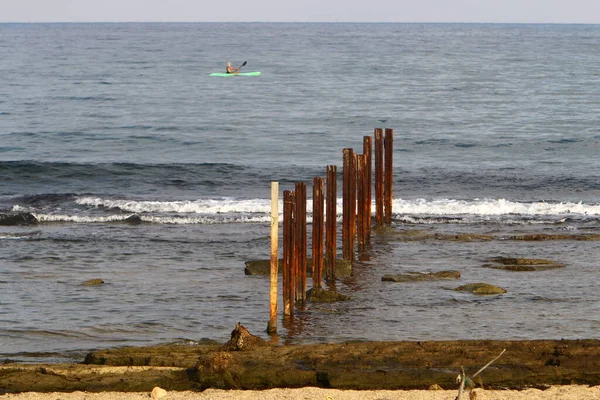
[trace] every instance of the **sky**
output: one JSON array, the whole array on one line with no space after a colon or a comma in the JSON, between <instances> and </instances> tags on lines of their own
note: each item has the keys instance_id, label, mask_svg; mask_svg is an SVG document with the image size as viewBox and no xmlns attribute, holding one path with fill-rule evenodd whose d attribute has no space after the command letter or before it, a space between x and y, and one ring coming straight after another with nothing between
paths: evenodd
<instances>
[{"instance_id":1,"label":"sky","mask_svg":"<svg viewBox=\"0 0 600 400\"><path fill-rule=\"evenodd\" d=\"M600 23L600 0L0 0L0 22L194 22L398 22L480 22L503 23Z\"/></svg>"}]
</instances>

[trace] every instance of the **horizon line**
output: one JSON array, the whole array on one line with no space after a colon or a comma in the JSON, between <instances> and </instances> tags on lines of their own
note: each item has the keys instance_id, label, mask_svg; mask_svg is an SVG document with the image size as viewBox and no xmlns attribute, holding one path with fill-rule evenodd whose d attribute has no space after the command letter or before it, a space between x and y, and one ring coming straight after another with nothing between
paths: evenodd
<instances>
[{"instance_id":1,"label":"horizon line","mask_svg":"<svg viewBox=\"0 0 600 400\"><path fill-rule=\"evenodd\" d=\"M234 24L238 23L253 24L263 23L268 24L364 24L493 24L500 25L504 24L521 25L599 25L600 22L520 22L514 21L510 22L486 21L162 21L156 20L138 21L134 20L128 21L0 21L0 24L117 24L138 23L187 24Z\"/></svg>"}]
</instances>

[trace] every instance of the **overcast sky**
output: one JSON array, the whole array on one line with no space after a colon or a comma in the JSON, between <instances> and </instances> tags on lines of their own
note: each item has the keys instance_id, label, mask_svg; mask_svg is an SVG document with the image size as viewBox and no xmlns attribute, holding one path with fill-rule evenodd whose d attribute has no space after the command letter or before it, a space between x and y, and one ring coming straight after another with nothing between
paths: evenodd
<instances>
[{"instance_id":1,"label":"overcast sky","mask_svg":"<svg viewBox=\"0 0 600 400\"><path fill-rule=\"evenodd\" d=\"M0 0L0 22L105 22L142 21L209 22L265 21L274 22L422 22L507 22L530 23L600 23L600 0Z\"/></svg>"}]
</instances>

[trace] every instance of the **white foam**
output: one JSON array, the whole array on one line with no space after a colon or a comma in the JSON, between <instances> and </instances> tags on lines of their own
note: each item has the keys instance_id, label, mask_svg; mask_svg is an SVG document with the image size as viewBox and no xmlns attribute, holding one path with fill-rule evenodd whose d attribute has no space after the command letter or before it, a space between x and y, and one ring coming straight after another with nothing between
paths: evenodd
<instances>
[{"instance_id":1,"label":"white foam","mask_svg":"<svg viewBox=\"0 0 600 400\"><path fill-rule=\"evenodd\" d=\"M184 213L197 214L266 213L270 213L270 200L259 199L237 200L228 198L214 199L202 199L191 201L143 201L95 198L87 197L83 197L75 200L77 204L95 207L117 208L125 212L140 213L148 212L151 213Z\"/></svg>"},{"instance_id":2,"label":"white foam","mask_svg":"<svg viewBox=\"0 0 600 400\"><path fill-rule=\"evenodd\" d=\"M164 224L174 224L178 225L193 224L217 224L240 223L266 223L270 222L270 218L267 216L256 216L222 217L220 218L192 216L194 217L170 216L141 216L142 221L146 222Z\"/></svg>"},{"instance_id":3,"label":"white foam","mask_svg":"<svg viewBox=\"0 0 600 400\"><path fill-rule=\"evenodd\" d=\"M435 200L419 199L407 200L398 198L393 200L393 210L394 214L454 216L452 215L485 215L494 216L515 214L520 215L538 216L545 215L600 215L600 204L590 204L562 202L557 203L541 201L537 202L514 202L503 199L477 199L469 200L441 199ZM270 211L270 200L260 199L246 199L238 200L230 198L212 199L202 199L191 201L140 201L83 197L76 199L76 204L97 207L117 208L125 212L138 213L169 213L210 215L223 214L263 214L268 215ZM307 213L312 213L312 200L307 201ZM342 199L337 200L338 215L342 209ZM283 206L280 199L279 208L281 214ZM375 209L374 203L371 209Z\"/></svg>"},{"instance_id":4,"label":"white foam","mask_svg":"<svg viewBox=\"0 0 600 400\"><path fill-rule=\"evenodd\" d=\"M513 215L532 216L590 215L600 215L600 204L590 204L562 202L556 203L542 201L538 202L513 202L503 199L485 199L463 200L448 199L434 200L418 199L412 200L394 199L392 206L394 214L453 216L468 215L491 216Z\"/></svg>"},{"instance_id":5,"label":"white foam","mask_svg":"<svg viewBox=\"0 0 600 400\"><path fill-rule=\"evenodd\" d=\"M75 200L78 205L96 208L100 207L119 210L121 214L105 215L76 214L74 215L33 213L39 222L101 223L124 221L134 215L138 216L143 222L165 224L217 224L240 223L270 223L270 199L235 199L231 198L201 199L190 201L152 201L117 199L106 199L95 197L82 197ZM408 223L420 224L489 222L494 221L505 224L540 223L553 223L564 220L565 216L593 216L600 215L600 204L592 204L561 202L515 202L504 199L476 199L470 200L440 199L432 200L395 198L393 202L393 213L395 219ZM312 201L308 198L307 207L307 222L312 222ZM341 221L342 199L337 200L338 221ZM280 198L279 207L279 220L282 220L283 203ZM13 211L24 211L19 205L13 207ZM371 210L375 213L375 203Z\"/></svg>"},{"instance_id":6,"label":"white foam","mask_svg":"<svg viewBox=\"0 0 600 400\"><path fill-rule=\"evenodd\" d=\"M119 221L123 221L132 216L133 215L121 215L99 216L87 216L75 215L53 214L43 214L33 213L34 217L40 222L61 222L84 223L102 223Z\"/></svg>"}]
</instances>

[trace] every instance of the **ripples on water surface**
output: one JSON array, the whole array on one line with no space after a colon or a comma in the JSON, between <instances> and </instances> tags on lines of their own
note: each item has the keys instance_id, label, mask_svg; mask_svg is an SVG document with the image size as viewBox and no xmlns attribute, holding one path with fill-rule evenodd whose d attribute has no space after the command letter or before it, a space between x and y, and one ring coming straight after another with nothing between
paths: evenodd
<instances>
[{"instance_id":1,"label":"ripples on water surface","mask_svg":"<svg viewBox=\"0 0 600 400\"><path fill-rule=\"evenodd\" d=\"M0 356L11 359L60 360L60 354L78 359L87 349L208 338L225 342L236 321L263 336L268 316L268 284L265 278L244 276L244 260L269 258L269 181L280 181L282 190L324 174L327 164L341 165L341 150L349 146L360 152L363 137L377 127L394 127L394 230L447 234L488 234L497 239L487 242L460 242L431 239L403 241L393 235L373 237L369 251L354 265L353 277L339 281L336 287L353 301L309 306L279 330L283 342L378 340L593 338L600 327L597 288L599 247L596 241L506 241L516 234L599 234L600 169L597 158L600 143L598 25L360 24L0 24L0 213L32 213L41 223L34 226L0 226ZM547 258L567 265L562 269L523 274L480 267L493 256ZM411 271L433 272L447 269L461 270L460 282L382 283L381 276ZM466 282L490 282L509 290L503 296L479 297L448 290ZM213 78L207 73L221 70L227 59L263 73L259 78ZM80 284L95 277L106 281L103 286L85 287ZM122 222L135 214L145 223L136 226Z\"/></svg>"}]
</instances>

